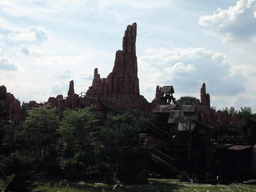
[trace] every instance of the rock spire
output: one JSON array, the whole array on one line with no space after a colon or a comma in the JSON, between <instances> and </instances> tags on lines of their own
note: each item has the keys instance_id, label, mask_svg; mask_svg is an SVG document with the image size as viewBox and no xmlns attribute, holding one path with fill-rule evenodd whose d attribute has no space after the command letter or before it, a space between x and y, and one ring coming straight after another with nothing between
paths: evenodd
<instances>
[{"instance_id":1,"label":"rock spire","mask_svg":"<svg viewBox=\"0 0 256 192\"><path fill-rule=\"evenodd\" d=\"M136 46L137 26L136 22L131 25L128 25L125 31L122 44L123 50L117 50L114 65L112 72L105 78L100 78L100 74L99 76L97 67L94 72L94 77L92 85L87 92L86 95L91 97L102 96L109 99L114 100L130 100L130 101L138 99L135 97L140 97L141 99L139 88L138 70L137 65Z\"/></svg>"},{"instance_id":2,"label":"rock spire","mask_svg":"<svg viewBox=\"0 0 256 192\"><path fill-rule=\"evenodd\" d=\"M200 91L201 103L202 106L206 106L210 107L210 96L207 92L206 94L206 87L205 83L203 83Z\"/></svg>"}]
</instances>

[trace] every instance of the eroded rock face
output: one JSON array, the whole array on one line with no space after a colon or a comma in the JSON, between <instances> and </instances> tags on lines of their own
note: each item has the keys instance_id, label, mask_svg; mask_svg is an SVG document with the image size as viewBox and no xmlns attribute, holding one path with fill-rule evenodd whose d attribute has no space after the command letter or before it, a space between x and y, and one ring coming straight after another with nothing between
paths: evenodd
<instances>
[{"instance_id":1,"label":"eroded rock face","mask_svg":"<svg viewBox=\"0 0 256 192\"><path fill-rule=\"evenodd\" d=\"M202 122L212 126L215 126L217 122L217 118L215 110L210 108L210 96L207 92L206 94L206 86L204 82L200 90L200 98L201 100L198 99L196 102L196 104L200 113L200 118Z\"/></svg>"},{"instance_id":2,"label":"eroded rock face","mask_svg":"<svg viewBox=\"0 0 256 192\"><path fill-rule=\"evenodd\" d=\"M21 121L20 105L20 101L16 99L15 98L13 94L7 92L7 88L4 86L0 86L0 120L10 120L19 125Z\"/></svg>"},{"instance_id":3,"label":"eroded rock face","mask_svg":"<svg viewBox=\"0 0 256 192\"><path fill-rule=\"evenodd\" d=\"M57 107L58 105L57 99L53 97L49 97L48 102L46 103L48 103L53 107Z\"/></svg>"},{"instance_id":4,"label":"eroded rock face","mask_svg":"<svg viewBox=\"0 0 256 192\"><path fill-rule=\"evenodd\" d=\"M29 101L28 105L27 103L28 110L31 110L35 107L39 107L39 104L35 101Z\"/></svg>"},{"instance_id":5,"label":"eroded rock face","mask_svg":"<svg viewBox=\"0 0 256 192\"><path fill-rule=\"evenodd\" d=\"M80 99L79 95L75 94L71 95L73 96L67 97L66 102L66 107L70 109L74 109L73 110L77 108L82 108L81 103L81 97Z\"/></svg>"},{"instance_id":6,"label":"eroded rock face","mask_svg":"<svg viewBox=\"0 0 256 192\"><path fill-rule=\"evenodd\" d=\"M75 81L71 80L69 85L68 96L72 96L75 92L74 89L74 82Z\"/></svg>"},{"instance_id":7,"label":"eroded rock face","mask_svg":"<svg viewBox=\"0 0 256 192\"><path fill-rule=\"evenodd\" d=\"M105 78L101 78L98 72L97 67L94 72L94 77L92 85L87 91L86 96L91 97L95 97L99 96L118 102L126 103L130 103L129 106L134 105L135 108L138 103L147 103L146 99L140 95L139 86L138 71L137 64L136 47L136 43L137 27L136 23L131 24L133 25L128 25L123 38L123 50L117 50L116 55L114 66L112 72Z\"/></svg>"},{"instance_id":8,"label":"eroded rock face","mask_svg":"<svg viewBox=\"0 0 256 192\"><path fill-rule=\"evenodd\" d=\"M57 107L59 111L63 111L68 108L71 109L83 108L88 107L93 104L93 100L90 98L79 95L74 92L74 82L72 79L69 84L68 96L65 98L64 99L63 95L57 95L55 99L55 97L49 97L48 101L46 103L50 104L52 108L53 107ZM97 84L98 83L94 83L96 87ZM33 104L33 101L32 104L36 106L36 104Z\"/></svg>"},{"instance_id":9,"label":"eroded rock face","mask_svg":"<svg viewBox=\"0 0 256 192\"><path fill-rule=\"evenodd\" d=\"M1 87L0 85L0 100L5 100L7 91L6 87L2 85Z\"/></svg>"},{"instance_id":10,"label":"eroded rock face","mask_svg":"<svg viewBox=\"0 0 256 192\"><path fill-rule=\"evenodd\" d=\"M204 82L203 84L200 91L201 103L202 106L206 106L210 107L210 96L207 92L206 94L206 86Z\"/></svg>"},{"instance_id":11,"label":"eroded rock face","mask_svg":"<svg viewBox=\"0 0 256 192\"><path fill-rule=\"evenodd\" d=\"M156 86L156 90L155 97L152 102L154 104L160 104L158 105L163 104L164 104L164 101L160 99L163 97L164 93L162 91L161 93L162 87Z\"/></svg>"},{"instance_id":12,"label":"eroded rock face","mask_svg":"<svg viewBox=\"0 0 256 192\"><path fill-rule=\"evenodd\" d=\"M201 101L199 100L197 100L197 106L200 113L200 118L202 122L209 125L213 127L237 127L239 122L239 119L236 118L231 116L232 115L225 114L224 115L222 111L216 111L210 107L210 96L207 92L206 94L206 86L204 82L203 84L200 91Z\"/></svg>"}]
</instances>

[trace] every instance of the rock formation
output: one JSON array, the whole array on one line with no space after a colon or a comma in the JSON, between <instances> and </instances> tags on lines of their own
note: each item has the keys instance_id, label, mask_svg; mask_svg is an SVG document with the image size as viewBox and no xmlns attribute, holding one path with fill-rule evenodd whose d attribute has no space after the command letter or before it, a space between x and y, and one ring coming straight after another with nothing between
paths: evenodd
<instances>
[{"instance_id":1,"label":"rock formation","mask_svg":"<svg viewBox=\"0 0 256 192\"><path fill-rule=\"evenodd\" d=\"M75 81L71 80L69 85L68 96L72 96L75 92L74 89L74 82Z\"/></svg>"},{"instance_id":2,"label":"rock formation","mask_svg":"<svg viewBox=\"0 0 256 192\"><path fill-rule=\"evenodd\" d=\"M196 102L197 107L200 114L200 118L202 122L210 125L213 126L216 124L216 120L217 118L215 114L216 113L215 110L210 108L210 96L207 92L206 94L206 86L204 82L200 90L200 98L201 100L198 99Z\"/></svg>"},{"instance_id":3,"label":"rock formation","mask_svg":"<svg viewBox=\"0 0 256 192\"><path fill-rule=\"evenodd\" d=\"M29 101L29 103L27 103L28 110L32 110L34 107L38 107L43 105L41 104L40 104L35 101Z\"/></svg>"},{"instance_id":4,"label":"rock formation","mask_svg":"<svg viewBox=\"0 0 256 192\"><path fill-rule=\"evenodd\" d=\"M90 98L79 95L74 92L74 82L72 79L69 83L69 87L68 94L66 98L63 97L63 95L58 95L55 97L49 97L48 100L45 104L50 104L52 108L53 107L57 107L59 111L64 111L66 108L73 109L88 107L93 104L93 100ZM28 103L28 108L31 110L33 107L37 107L41 104L38 104L34 101L32 101Z\"/></svg>"},{"instance_id":5,"label":"rock formation","mask_svg":"<svg viewBox=\"0 0 256 192\"><path fill-rule=\"evenodd\" d=\"M232 115L227 114L223 114L223 112L221 111L216 111L210 107L210 95L207 93L206 95L206 87L205 83L203 83L200 91L201 101L199 100L197 100L197 107L200 114L200 118L202 122L209 125L213 127L237 127L239 122L239 119L231 116Z\"/></svg>"},{"instance_id":6,"label":"rock formation","mask_svg":"<svg viewBox=\"0 0 256 192\"><path fill-rule=\"evenodd\" d=\"M155 97L152 102L154 104L163 104L164 101L160 98L163 98L164 94L165 93L161 91L162 89L162 87L156 86L156 90Z\"/></svg>"},{"instance_id":7,"label":"rock formation","mask_svg":"<svg viewBox=\"0 0 256 192\"><path fill-rule=\"evenodd\" d=\"M206 87L205 83L203 83L200 91L201 103L202 106L205 106L210 107L210 95L207 93L206 95Z\"/></svg>"},{"instance_id":8,"label":"rock formation","mask_svg":"<svg viewBox=\"0 0 256 192\"><path fill-rule=\"evenodd\" d=\"M128 25L123 38L123 50L119 50L116 52L116 56L113 69L111 73L105 78L101 78L97 68L94 71L94 77L92 85L88 90L86 94L87 97L94 97L100 96L120 103L147 103L146 99L140 95L138 73L137 64L136 47L135 42L136 44L137 26L135 22L133 25Z\"/></svg>"},{"instance_id":9,"label":"rock formation","mask_svg":"<svg viewBox=\"0 0 256 192\"><path fill-rule=\"evenodd\" d=\"M16 99L15 98L13 94L7 92L7 90L5 86L0 86L0 119L1 121L6 120L10 120L16 124L19 125L21 122L20 105L20 101Z\"/></svg>"}]
</instances>

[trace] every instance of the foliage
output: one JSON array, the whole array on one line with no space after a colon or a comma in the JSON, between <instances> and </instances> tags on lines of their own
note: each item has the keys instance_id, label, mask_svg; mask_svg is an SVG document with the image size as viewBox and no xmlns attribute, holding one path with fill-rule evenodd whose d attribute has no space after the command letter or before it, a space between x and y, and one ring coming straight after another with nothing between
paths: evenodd
<instances>
[{"instance_id":1,"label":"foliage","mask_svg":"<svg viewBox=\"0 0 256 192\"><path fill-rule=\"evenodd\" d=\"M28 191L30 187L31 181L33 181L35 177L36 163L35 165L34 159L31 159L31 157L25 155L18 152L15 152L6 157L2 156L0 156L1 160L1 173L0 178L7 179L10 181L6 187L6 191ZM11 180L7 178L11 175L12 176L12 180Z\"/></svg>"},{"instance_id":2,"label":"foliage","mask_svg":"<svg viewBox=\"0 0 256 192\"><path fill-rule=\"evenodd\" d=\"M149 150L144 148L140 148L140 141L139 134L147 127L146 119L142 117L138 118L128 113L120 115L108 115L104 126L101 127L100 134L101 148L100 153L102 161L104 165L105 170L103 173L105 176L105 180L108 180L110 182L118 178L118 179L127 183L140 183L143 178L140 174L143 174L143 171L148 168L146 167L148 160Z\"/></svg>"},{"instance_id":3,"label":"foliage","mask_svg":"<svg viewBox=\"0 0 256 192\"><path fill-rule=\"evenodd\" d=\"M240 110L236 110L235 107L231 106L230 108L226 107L222 110L223 115L224 114L231 115L232 117L236 117L242 119L250 119L252 116L252 109L249 107L241 107Z\"/></svg>"},{"instance_id":4,"label":"foliage","mask_svg":"<svg viewBox=\"0 0 256 192\"><path fill-rule=\"evenodd\" d=\"M51 108L49 104L42 106L38 107L31 110L25 120L23 127L16 129L14 136L14 142L22 152L22 153L27 155L31 158L34 158L40 166L39 166L37 171L43 172L49 176L58 176L55 174L60 174L58 149L59 145L58 140L59 140L59 136L56 131L59 126L59 116L56 108Z\"/></svg>"},{"instance_id":5,"label":"foliage","mask_svg":"<svg viewBox=\"0 0 256 192\"><path fill-rule=\"evenodd\" d=\"M95 165L95 158L93 129L93 125L98 121L94 113L92 112L93 106L87 108L74 110L67 109L69 110L64 111L62 120L58 131L61 137L61 141L63 146L62 157L62 162L61 166L65 174L68 179L79 179L87 173L89 167Z\"/></svg>"},{"instance_id":6,"label":"foliage","mask_svg":"<svg viewBox=\"0 0 256 192\"><path fill-rule=\"evenodd\" d=\"M237 119L238 121L238 126L236 127L228 127L227 130L223 131L222 129L222 132L225 132L221 134L226 134L226 136L242 136L242 134L246 132L246 129L250 126L251 126L253 119L252 109L249 107L241 107L240 110L236 110L235 107L231 106L230 108L226 107L221 111L223 116L230 116Z\"/></svg>"},{"instance_id":7,"label":"foliage","mask_svg":"<svg viewBox=\"0 0 256 192\"><path fill-rule=\"evenodd\" d=\"M26 140L26 147L30 148L35 154L40 161L43 157L47 155L48 150L50 150L56 146L58 137L56 133L57 128L58 130L59 124L59 118L57 114L57 109L55 108L50 108L50 105L45 105L37 108L33 108L28 114L28 116L25 121L24 124L24 136Z\"/></svg>"},{"instance_id":8,"label":"foliage","mask_svg":"<svg viewBox=\"0 0 256 192\"><path fill-rule=\"evenodd\" d=\"M51 108L48 104L44 106L32 109L28 114L22 127L15 127L11 136L8 141L13 147L15 153L11 154L3 158L2 165L3 163L2 176L16 174L14 179L17 184L20 177L20 183L31 179L38 173L45 173L47 177L58 176L62 174L66 179L73 180L79 180L88 178L88 176L96 173L100 179L100 172L106 181L113 182L115 178L130 183L143 182L140 180L147 178L144 173L147 168L148 159L150 153L148 149L140 147L140 140L139 135L147 126L146 119L142 117L136 117L130 114L114 115L108 114L105 122L103 126L98 126L99 119L106 116L93 112L94 106L82 109L71 110L67 109L60 115L55 108ZM13 172L16 165L20 167L17 172ZM8 172L7 170L13 170Z\"/></svg>"},{"instance_id":9,"label":"foliage","mask_svg":"<svg viewBox=\"0 0 256 192\"><path fill-rule=\"evenodd\" d=\"M183 105L194 105L196 104L196 100L198 100L194 97L186 96L181 97L180 99L176 100L175 104L176 104L178 109L181 109Z\"/></svg>"},{"instance_id":10,"label":"foliage","mask_svg":"<svg viewBox=\"0 0 256 192\"><path fill-rule=\"evenodd\" d=\"M11 121L1 121L0 124L0 142L1 146L3 144L2 150L3 148L3 150L1 154L6 154L6 155L11 153L14 152L15 147L13 142L13 138L14 134L16 128L13 122Z\"/></svg>"},{"instance_id":11,"label":"foliage","mask_svg":"<svg viewBox=\"0 0 256 192\"><path fill-rule=\"evenodd\" d=\"M15 176L15 174L12 174L8 176L3 176L0 180L0 190L2 191L6 190L6 189L12 181Z\"/></svg>"},{"instance_id":12,"label":"foliage","mask_svg":"<svg viewBox=\"0 0 256 192\"><path fill-rule=\"evenodd\" d=\"M26 103L24 102L22 102L21 108L20 112L21 110L21 115L24 117L26 117L28 113L28 107Z\"/></svg>"},{"instance_id":13,"label":"foliage","mask_svg":"<svg viewBox=\"0 0 256 192\"><path fill-rule=\"evenodd\" d=\"M226 107L222 110L222 113L239 119L240 120L239 124L241 128L246 126L250 120L252 120L253 117L252 110L250 107L241 107L240 110L235 110L235 109L232 105L230 108Z\"/></svg>"}]
</instances>

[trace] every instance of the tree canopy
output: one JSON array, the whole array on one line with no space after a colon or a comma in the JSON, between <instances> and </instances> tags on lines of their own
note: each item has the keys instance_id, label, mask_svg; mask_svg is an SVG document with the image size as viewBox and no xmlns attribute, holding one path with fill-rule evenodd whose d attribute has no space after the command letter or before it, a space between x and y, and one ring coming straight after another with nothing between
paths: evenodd
<instances>
[{"instance_id":1,"label":"tree canopy","mask_svg":"<svg viewBox=\"0 0 256 192\"><path fill-rule=\"evenodd\" d=\"M196 100L197 100L195 97L185 96L181 97L179 98L181 99L176 100L175 104L176 104L178 109L182 109L180 108L184 105L194 105L196 104Z\"/></svg>"}]
</instances>

